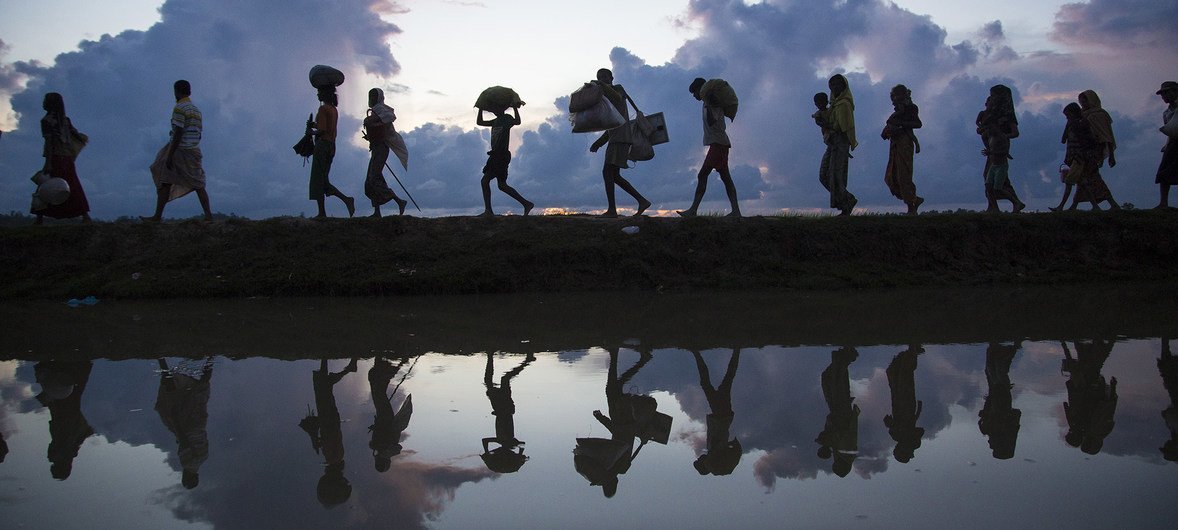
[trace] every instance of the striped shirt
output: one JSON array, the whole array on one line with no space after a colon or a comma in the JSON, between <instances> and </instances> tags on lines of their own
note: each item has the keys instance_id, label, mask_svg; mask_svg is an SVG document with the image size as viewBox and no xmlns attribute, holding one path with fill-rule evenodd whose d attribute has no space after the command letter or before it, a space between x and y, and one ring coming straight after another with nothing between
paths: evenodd
<instances>
[{"instance_id":1,"label":"striped shirt","mask_svg":"<svg viewBox=\"0 0 1178 530\"><path fill-rule=\"evenodd\" d=\"M181 128L183 132L178 148L183 149L192 149L198 147L202 136L202 115L199 109L191 102L190 98L186 97L179 100L173 110L171 121L172 129Z\"/></svg>"}]
</instances>

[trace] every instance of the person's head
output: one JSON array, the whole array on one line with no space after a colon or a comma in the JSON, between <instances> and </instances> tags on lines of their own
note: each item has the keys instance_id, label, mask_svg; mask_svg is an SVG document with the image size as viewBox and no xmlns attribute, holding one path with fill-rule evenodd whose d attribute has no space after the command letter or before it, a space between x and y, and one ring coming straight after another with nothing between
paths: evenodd
<instances>
[{"instance_id":1,"label":"person's head","mask_svg":"<svg viewBox=\"0 0 1178 530\"><path fill-rule=\"evenodd\" d=\"M616 494L618 487L619 480L616 476L612 476L610 480L606 482L601 485L603 494L607 498L613 498Z\"/></svg>"},{"instance_id":2,"label":"person's head","mask_svg":"<svg viewBox=\"0 0 1178 530\"><path fill-rule=\"evenodd\" d=\"M904 84L897 84L890 90L890 98L894 106L910 103L911 101L911 91Z\"/></svg>"},{"instance_id":3,"label":"person's head","mask_svg":"<svg viewBox=\"0 0 1178 530\"><path fill-rule=\"evenodd\" d=\"M1178 98L1178 82L1172 81L1166 81L1161 84L1161 88L1156 93L1168 104L1173 104Z\"/></svg>"},{"instance_id":4,"label":"person's head","mask_svg":"<svg viewBox=\"0 0 1178 530\"><path fill-rule=\"evenodd\" d=\"M1081 106L1074 102L1070 103L1063 108L1063 114L1069 119L1079 119L1082 115L1082 111Z\"/></svg>"},{"instance_id":5,"label":"person's head","mask_svg":"<svg viewBox=\"0 0 1178 530\"><path fill-rule=\"evenodd\" d=\"M596 76L597 80L604 83L612 84L614 78L613 74L611 70L604 68L602 68L597 71Z\"/></svg>"},{"instance_id":6,"label":"person's head","mask_svg":"<svg viewBox=\"0 0 1178 530\"><path fill-rule=\"evenodd\" d=\"M702 100L700 93L701 89L707 81L703 78L695 78L689 86L689 92L698 100Z\"/></svg>"},{"instance_id":7,"label":"person's head","mask_svg":"<svg viewBox=\"0 0 1178 530\"><path fill-rule=\"evenodd\" d=\"M50 468L52 478L63 481L70 477L72 470L72 460L63 460L65 461L52 462Z\"/></svg>"},{"instance_id":8,"label":"person's head","mask_svg":"<svg viewBox=\"0 0 1178 530\"><path fill-rule=\"evenodd\" d=\"M370 108L376 105L384 102L384 94L382 89L378 88L372 88L368 93L368 107Z\"/></svg>"},{"instance_id":9,"label":"person's head","mask_svg":"<svg viewBox=\"0 0 1178 530\"><path fill-rule=\"evenodd\" d=\"M191 84L186 80L181 79L174 82L174 94L177 100L191 96Z\"/></svg>"},{"instance_id":10,"label":"person's head","mask_svg":"<svg viewBox=\"0 0 1178 530\"><path fill-rule=\"evenodd\" d=\"M813 101L816 107L820 110L826 109L829 103L828 95L824 92L819 92L813 95Z\"/></svg>"},{"instance_id":11,"label":"person's head","mask_svg":"<svg viewBox=\"0 0 1178 530\"><path fill-rule=\"evenodd\" d=\"M64 101L60 93L50 92L45 94L43 101L43 109L52 114L65 114Z\"/></svg>"},{"instance_id":12,"label":"person's head","mask_svg":"<svg viewBox=\"0 0 1178 530\"><path fill-rule=\"evenodd\" d=\"M343 474L342 469L336 470L328 468L320 479L317 484L317 497L320 503L326 508L330 508L347 501L350 497L352 490L350 483Z\"/></svg>"},{"instance_id":13,"label":"person's head","mask_svg":"<svg viewBox=\"0 0 1178 530\"><path fill-rule=\"evenodd\" d=\"M847 90L849 86L847 79L841 74L836 74L828 79L828 86L833 97L837 97Z\"/></svg>"},{"instance_id":14,"label":"person's head","mask_svg":"<svg viewBox=\"0 0 1178 530\"><path fill-rule=\"evenodd\" d=\"M338 100L335 87L326 87L318 88L317 97L318 101L336 107L338 106Z\"/></svg>"}]
</instances>

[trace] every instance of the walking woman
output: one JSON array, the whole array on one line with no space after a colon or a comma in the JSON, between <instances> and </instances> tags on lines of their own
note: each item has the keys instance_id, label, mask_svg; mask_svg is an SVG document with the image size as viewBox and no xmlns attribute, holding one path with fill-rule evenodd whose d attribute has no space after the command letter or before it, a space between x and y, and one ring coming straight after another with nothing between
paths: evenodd
<instances>
[{"instance_id":1,"label":"walking woman","mask_svg":"<svg viewBox=\"0 0 1178 530\"><path fill-rule=\"evenodd\" d=\"M1010 140L1019 136L1018 125L1011 90L1004 85L996 85L990 88L990 95L987 99L985 108L976 118L977 132L981 137L985 148L982 153L987 159L983 173L989 213L999 211L997 200L1007 200L1011 202L1015 214L1025 208L1025 204L1020 201L1008 177L1010 154Z\"/></svg>"},{"instance_id":2,"label":"walking woman","mask_svg":"<svg viewBox=\"0 0 1178 530\"><path fill-rule=\"evenodd\" d=\"M73 126L66 114L63 97L58 93L52 92L45 94L42 107L46 112L40 123L44 142L43 151L45 162L42 172L51 176L63 179L68 183L70 190L69 198L61 204L48 206L38 210L30 210L36 215L35 224L41 225L45 216L57 219L67 219L81 216L84 223L90 222L88 201L75 169L75 161L76 151L69 150L69 143L79 141L74 137L79 134Z\"/></svg>"},{"instance_id":3,"label":"walking woman","mask_svg":"<svg viewBox=\"0 0 1178 530\"><path fill-rule=\"evenodd\" d=\"M918 112L918 107L912 102L911 91L903 84L892 87L890 97L895 110L887 120L880 137L890 142L888 162L885 171L885 183L892 194L907 205L907 215L916 215L918 207L924 202L923 198L916 195L916 187L913 181L914 163L914 154L919 151L919 145L913 130L922 127Z\"/></svg>"}]
</instances>

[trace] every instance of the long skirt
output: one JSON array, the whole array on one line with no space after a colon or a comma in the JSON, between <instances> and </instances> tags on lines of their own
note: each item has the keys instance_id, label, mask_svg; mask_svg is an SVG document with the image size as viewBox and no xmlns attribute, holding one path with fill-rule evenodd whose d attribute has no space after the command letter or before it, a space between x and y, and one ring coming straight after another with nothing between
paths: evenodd
<instances>
[{"instance_id":1,"label":"long skirt","mask_svg":"<svg viewBox=\"0 0 1178 530\"><path fill-rule=\"evenodd\" d=\"M83 188L77 175L74 161L71 157L62 155L52 155L50 175L64 180L68 183L70 190L69 198L61 204L49 206L40 210L31 210L31 214L47 216L58 219L66 219L81 216L89 212L90 208Z\"/></svg>"},{"instance_id":2,"label":"long skirt","mask_svg":"<svg viewBox=\"0 0 1178 530\"><path fill-rule=\"evenodd\" d=\"M335 142L320 139L316 141L312 157L312 162L309 180L309 200L323 200L326 195L342 195L340 191L332 185L328 178L335 152Z\"/></svg>"},{"instance_id":3,"label":"long skirt","mask_svg":"<svg viewBox=\"0 0 1178 530\"><path fill-rule=\"evenodd\" d=\"M908 204L916 202L916 187L913 181L914 163L914 143L911 136L906 134L891 137L890 143L889 156L884 179L892 195Z\"/></svg>"},{"instance_id":4,"label":"long skirt","mask_svg":"<svg viewBox=\"0 0 1178 530\"><path fill-rule=\"evenodd\" d=\"M830 207L842 210L851 206L857 202L856 197L847 190L850 150L849 140L843 133L832 133L820 165L819 177L820 183L830 192Z\"/></svg>"},{"instance_id":5,"label":"long skirt","mask_svg":"<svg viewBox=\"0 0 1178 530\"><path fill-rule=\"evenodd\" d=\"M365 195L370 199L374 208L383 205L394 199L396 196L387 183L383 175L384 166L389 156L390 152L389 146L382 141L370 144L371 154L364 186Z\"/></svg>"}]
</instances>

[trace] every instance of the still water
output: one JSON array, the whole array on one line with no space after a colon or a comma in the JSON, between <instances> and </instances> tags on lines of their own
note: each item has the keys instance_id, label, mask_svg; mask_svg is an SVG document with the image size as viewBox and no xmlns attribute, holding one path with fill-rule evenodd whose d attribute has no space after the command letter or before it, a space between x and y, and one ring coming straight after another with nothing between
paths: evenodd
<instances>
[{"instance_id":1,"label":"still water","mask_svg":"<svg viewBox=\"0 0 1178 530\"><path fill-rule=\"evenodd\" d=\"M0 513L4 527L457 527L998 527L1170 527L1178 512L1178 361L1167 338L1178 334L1178 289L1106 286L1081 289L991 289L811 294L730 293L679 295L600 294L388 299L325 299L109 302L80 307L44 302L0 303Z\"/></svg>"}]
</instances>

